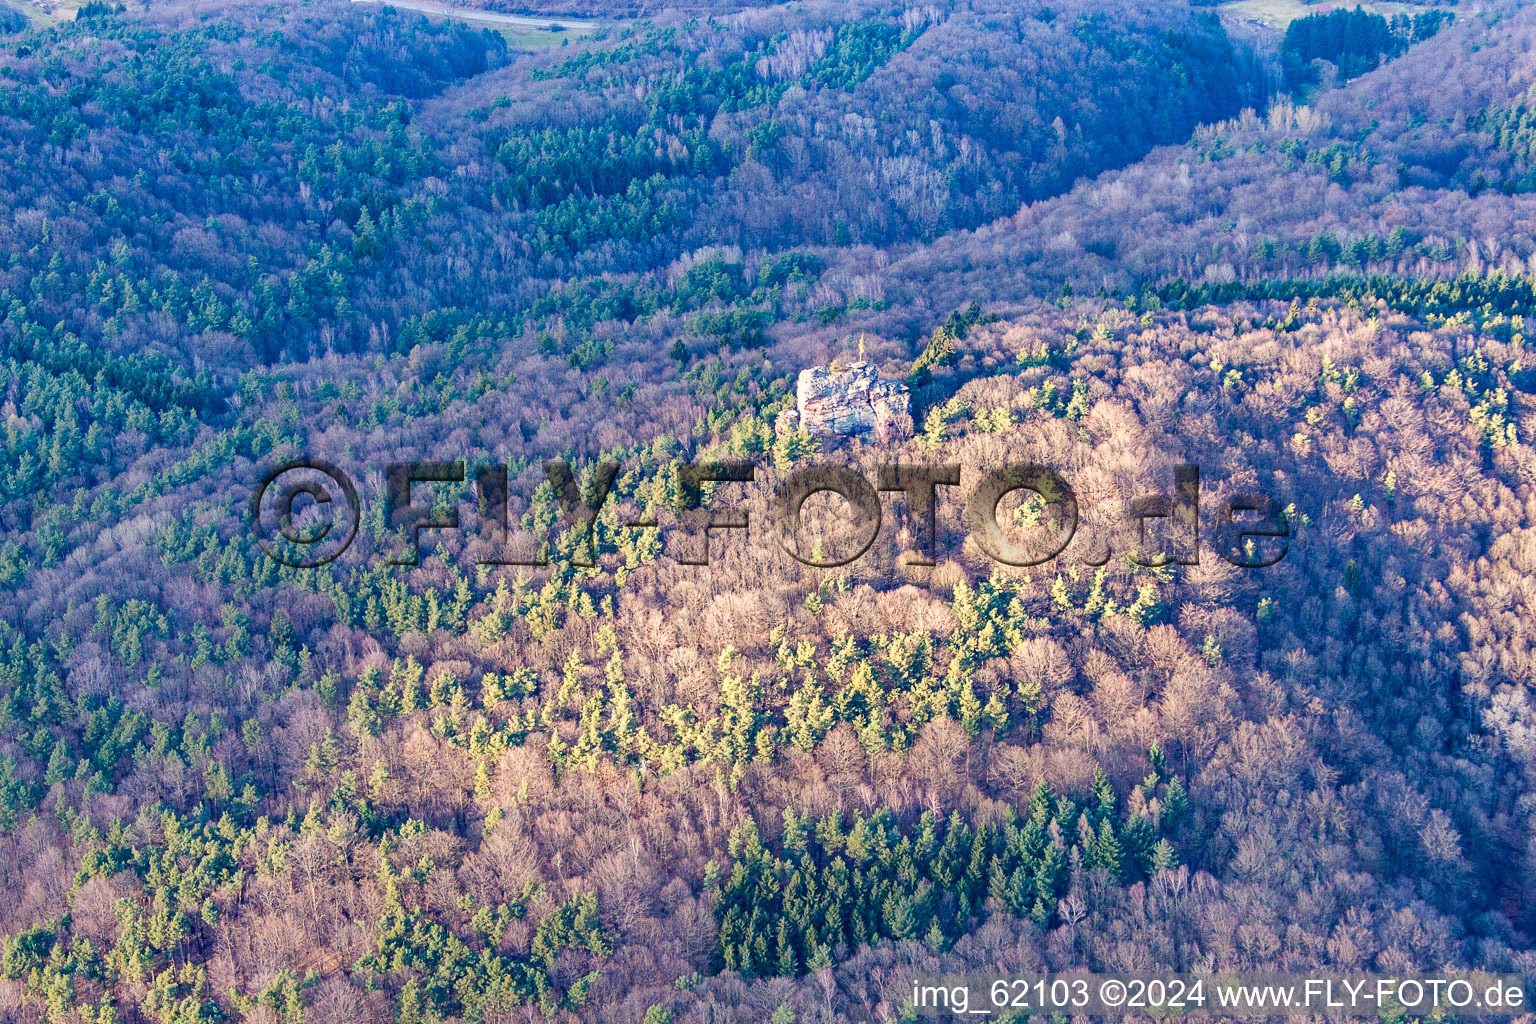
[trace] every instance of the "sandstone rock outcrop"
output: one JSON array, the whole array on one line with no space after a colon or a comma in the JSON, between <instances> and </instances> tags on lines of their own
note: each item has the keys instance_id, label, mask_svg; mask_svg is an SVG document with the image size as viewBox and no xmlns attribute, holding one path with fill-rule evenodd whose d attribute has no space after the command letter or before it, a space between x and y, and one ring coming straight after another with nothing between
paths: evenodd
<instances>
[{"instance_id":1,"label":"sandstone rock outcrop","mask_svg":"<svg viewBox=\"0 0 1536 1024\"><path fill-rule=\"evenodd\" d=\"M829 367L811 367L800 372L797 384L797 407L799 424L810 435L822 437L849 436L870 433L882 441L911 437L913 432L909 390L899 381L881 379L872 364L860 360L840 369Z\"/></svg>"}]
</instances>

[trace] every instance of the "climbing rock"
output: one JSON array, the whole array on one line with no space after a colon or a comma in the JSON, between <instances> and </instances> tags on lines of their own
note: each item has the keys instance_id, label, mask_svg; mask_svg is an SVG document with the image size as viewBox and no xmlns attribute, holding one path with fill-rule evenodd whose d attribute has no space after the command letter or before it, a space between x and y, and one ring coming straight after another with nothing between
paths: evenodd
<instances>
[{"instance_id":1,"label":"climbing rock","mask_svg":"<svg viewBox=\"0 0 1536 1024\"><path fill-rule=\"evenodd\" d=\"M800 373L797 385L797 409L800 426L813 436L827 437L848 436L871 433L881 442L912 437L913 425L909 410L910 394L905 385L897 381L881 379L871 364L861 361L836 370L830 367L810 367Z\"/></svg>"}]
</instances>

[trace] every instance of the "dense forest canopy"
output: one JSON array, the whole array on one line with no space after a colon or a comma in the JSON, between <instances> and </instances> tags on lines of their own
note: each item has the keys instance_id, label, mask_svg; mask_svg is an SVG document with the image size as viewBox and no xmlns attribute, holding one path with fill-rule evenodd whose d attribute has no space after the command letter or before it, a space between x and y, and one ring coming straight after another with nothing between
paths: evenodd
<instances>
[{"instance_id":1,"label":"dense forest canopy","mask_svg":"<svg viewBox=\"0 0 1536 1024\"><path fill-rule=\"evenodd\" d=\"M1093 2L830 3L671 10L544 4L540 11L604 15L596 29L538 49L463 21L335 0L257 7L232 1L86 9L71 23L0 22L0 1020L61 1024L834 1021L901 1020L914 971L1536 970L1536 707L1529 628L1536 597L1536 374L1525 322L1536 315L1534 13L1509 4L1392 18L1341 9L1268 36L1234 32L1209 8ZM807 568L779 548L762 514L784 474L822 461L876 478L891 463L957 464L963 486L939 489L934 566L912 565L916 520L896 493L867 555L840 568ZM320 569L281 565L253 539L247 504L263 471L300 456L344 469L361 496L356 541ZM1010 569L970 540L963 498L987 472L1017 461L1057 467L1079 499L1079 536L1055 561ZM863 358L911 388L916 433L908 440L813 438L791 418L800 369ZM1154 566L1120 523L1127 503L1171 491L1184 464L1199 466L1205 549L1199 564ZM687 462L750 462L754 479L710 488L711 507L747 512L747 529L716 531L706 566L678 560ZM391 565L387 465L462 461L462 480L415 485L423 507L463 528L420 531L420 565ZM1236 569L1213 548L1218 509L1258 491L1284 510L1286 557L1265 569ZM512 543L549 552L548 565L496 565L475 479L503 473ZM844 550L855 526L821 493L803 515L817 552ZM1042 509L1012 497L998 507L1008 531L1039 528ZM571 509L612 484L590 524ZM567 492L546 461L574 466Z\"/></svg>"},{"instance_id":2,"label":"dense forest canopy","mask_svg":"<svg viewBox=\"0 0 1536 1024\"><path fill-rule=\"evenodd\" d=\"M1280 50L1286 81L1293 88L1317 81L1319 64L1332 64L1337 75L1350 79L1376 68L1383 59L1399 55L1412 43L1429 38L1452 16L1443 10L1433 10L1411 16L1400 14L1390 20L1382 15L1366 11L1358 6L1352 10L1341 8L1297 18L1288 24Z\"/></svg>"}]
</instances>

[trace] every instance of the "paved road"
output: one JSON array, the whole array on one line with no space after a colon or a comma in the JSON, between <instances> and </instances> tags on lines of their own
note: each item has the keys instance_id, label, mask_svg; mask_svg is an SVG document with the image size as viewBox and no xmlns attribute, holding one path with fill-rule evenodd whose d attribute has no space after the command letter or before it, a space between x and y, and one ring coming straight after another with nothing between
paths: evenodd
<instances>
[{"instance_id":1,"label":"paved road","mask_svg":"<svg viewBox=\"0 0 1536 1024\"><path fill-rule=\"evenodd\" d=\"M558 27L571 31L589 31L598 27L596 22L564 19L552 19L513 15L471 8L453 6L428 0L353 0L354 3L386 3L392 6L419 12L482 22L538 28Z\"/></svg>"}]
</instances>

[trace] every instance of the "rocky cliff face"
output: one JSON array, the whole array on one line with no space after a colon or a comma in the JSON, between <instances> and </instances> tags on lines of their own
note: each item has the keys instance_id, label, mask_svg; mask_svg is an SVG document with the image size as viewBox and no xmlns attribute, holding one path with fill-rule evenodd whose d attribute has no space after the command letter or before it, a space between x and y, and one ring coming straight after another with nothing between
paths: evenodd
<instances>
[{"instance_id":1,"label":"rocky cliff face","mask_svg":"<svg viewBox=\"0 0 1536 1024\"><path fill-rule=\"evenodd\" d=\"M836 370L830 367L809 367L800 373L797 385L797 411L800 426L813 436L832 437L871 433L881 441L911 437L913 430L908 389L901 382L881 379L871 364L861 361Z\"/></svg>"}]
</instances>

